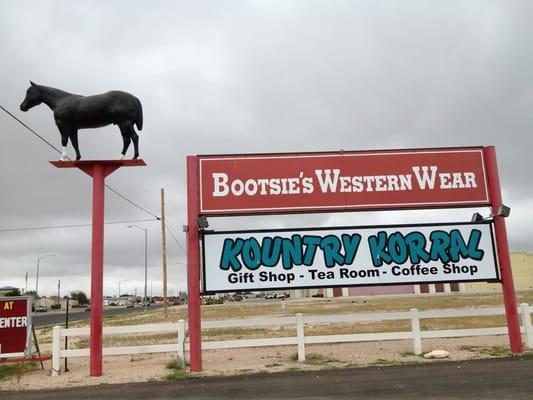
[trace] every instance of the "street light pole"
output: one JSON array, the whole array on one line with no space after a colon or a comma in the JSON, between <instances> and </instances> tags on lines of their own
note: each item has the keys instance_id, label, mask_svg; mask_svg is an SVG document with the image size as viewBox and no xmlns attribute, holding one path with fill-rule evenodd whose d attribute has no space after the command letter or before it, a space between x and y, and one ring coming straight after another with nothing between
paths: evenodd
<instances>
[{"instance_id":1,"label":"street light pole","mask_svg":"<svg viewBox=\"0 0 533 400\"><path fill-rule=\"evenodd\" d=\"M118 298L120 298L120 297L121 289L120 291L121 284L122 282L126 282L129 280L119 280L118 283Z\"/></svg>"},{"instance_id":2,"label":"street light pole","mask_svg":"<svg viewBox=\"0 0 533 400\"><path fill-rule=\"evenodd\" d=\"M36 278L36 284L35 295L37 298L38 294L38 286L39 276L40 260L47 257L55 256L55 254L48 254L43 256L42 256L37 259L37 263Z\"/></svg>"},{"instance_id":3,"label":"street light pole","mask_svg":"<svg viewBox=\"0 0 533 400\"><path fill-rule=\"evenodd\" d=\"M136 228L144 231L144 235L145 253L145 268L144 287L144 293L143 306L146 310L147 300L147 229L141 227L136 225L129 225L128 228Z\"/></svg>"}]
</instances>

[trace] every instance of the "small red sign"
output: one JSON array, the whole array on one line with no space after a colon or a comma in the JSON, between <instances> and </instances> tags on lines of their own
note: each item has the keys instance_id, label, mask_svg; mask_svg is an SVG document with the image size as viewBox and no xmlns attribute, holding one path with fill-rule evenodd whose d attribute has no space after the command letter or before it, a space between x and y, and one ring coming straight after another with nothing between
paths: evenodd
<instances>
[{"instance_id":1,"label":"small red sign","mask_svg":"<svg viewBox=\"0 0 533 400\"><path fill-rule=\"evenodd\" d=\"M432 149L384 151L222 156L199 156L200 192L200 213L208 215L360 210L469 206L489 205L482 148L455 148L451 149Z\"/></svg>"},{"instance_id":2,"label":"small red sign","mask_svg":"<svg viewBox=\"0 0 533 400\"><path fill-rule=\"evenodd\" d=\"M20 356L24 355L31 325L30 318L30 299L26 297L0 297L0 357L13 356Z\"/></svg>"}]
</instances>

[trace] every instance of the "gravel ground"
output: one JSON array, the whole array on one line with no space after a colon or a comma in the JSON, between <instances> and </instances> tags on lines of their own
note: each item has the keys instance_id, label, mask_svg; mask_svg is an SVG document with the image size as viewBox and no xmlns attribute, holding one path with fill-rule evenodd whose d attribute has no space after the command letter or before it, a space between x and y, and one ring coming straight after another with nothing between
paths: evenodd
<instances>
[{"instance_id":1,"label":"gravel ground","mask_svg":"<svg viewBox=\"0 0 533 400\"><path fill-rule=\"evenodd\" d=\"M244 374L256 372L274 372L298 370L316 370L374 365L381 366L409 363L422 363L435 362L413 354L412 341L391 341L318 345L306 345L307 362L299 363L295 360L297 350L295 346L288 346L236 349L210 350L203 352L203 371L198 375L217 376ZM50 362L45 362L45 371L39 370L26 373L17 385L16 376L0 381L0 390L36 390L47 388L71 387L115 383L143 382L163 380L172 371L166 368L167 363L175 358L175 353L145 354L131 356L112 356L104 357L103 376L96 378L89 377L89 358L73 358L68 361L69 370L56 377L51 377ZM506 336L489 336L483 337L445 339L423 339L423 353L442 348L450 353L449 360L467 360L508 355L508 340ZM42 344L45 352L50 344Z\"/></svg>"}]
</instances>

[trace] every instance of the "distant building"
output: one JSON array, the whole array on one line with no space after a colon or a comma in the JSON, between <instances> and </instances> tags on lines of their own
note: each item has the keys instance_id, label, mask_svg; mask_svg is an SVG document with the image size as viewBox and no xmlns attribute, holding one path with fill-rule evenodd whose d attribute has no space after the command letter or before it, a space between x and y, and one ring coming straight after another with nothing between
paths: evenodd
<instances>
[{"instance_id":1,"label":"distant building","mask_svg":"<svg viewBox=\"0 0 533 400\"><path fill-rule=\"evenodd\" d=\"M347 287L304 289L294 290L290 291L291 297L299 298L306 297L326 297L363 296L383 295L416 294L450 293L454 292L501 291L501 283L488 283L484 282L462 283L448 283L409 285L365 286L367 287ZM510 255L513 274L514 285L516 290L522 290L533 289L533 253L526 251L511 251Z\"/></svg>"},{"instance_id":2,"label":"distant building","mask_svg":"<svg viewBox=\"0 0 533 400\"><path fill-rule=\"evenodd\" d=\"M0 287L0 296L5 296L5 295L14 291L18 290L20 289L15 287L9 286L3 286L5 287Z\"/></svg>"},{"instance_id":3,"label":"distant building","mask_svg":"<svg viewBox=\"0 0 533 400\"><path fill-rule=\"evenodd\" d=\"M516 290L522 290L533 289L533 253L528 251L514 251L510 253L511 264L513 275L514 286ZM502 284L498 283L492 283L492 284L481 282L477 282L473 283L466 283L466 291L470 292L483 291L489 291L500 292Z\"/></svg>"},{"instance_id":4,"label":"distant building","mask_svg":"<svg viewBox=\"0 0 533 400\"><path fill-rule=\"evenodd\" d=\"M104 306L124 306L128 304L135 304L137 300L138 299L134 296L123 296L119 297L113 296L108 296L104 297Z\"/></svg>"},{"instance_id":5,"label":"distant building","mask_svg":"<svg viewBox=\"0 0 533 400\"><path fill-rule=\"evenodd\" d=\"M42 297L36 300L34 304L36 306L44 306L50 310L54 308L62 310L66 310L67 300L62 298L58 300L57 296L52 296L48 297ZM70 309L78 307L78 301L76 300L70 299L68 303Z\"/></svg>"}]
</instances>

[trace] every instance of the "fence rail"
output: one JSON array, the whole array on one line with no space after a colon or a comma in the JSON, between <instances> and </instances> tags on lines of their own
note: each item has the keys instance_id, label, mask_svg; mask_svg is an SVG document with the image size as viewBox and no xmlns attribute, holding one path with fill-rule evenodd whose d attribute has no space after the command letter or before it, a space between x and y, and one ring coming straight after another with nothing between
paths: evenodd
<instances>
[{"instance_id":1,"label":"fence rail","mask_svg":"<svg viewBox=\"0 0 533 400\"><path fill-rule=\"evenodd\" d=\"M420 311L413 309L409 311L330 315L315 315L305 316L301 313L290 317L257 318L250 319L209 321L202 322L202 330L244 327L296 325L296 336L289 337L212 341L201 342L204 350L216 349L271 346L297 345L299 362L305 361L305 344L315 344L413 339L413 353L422 355L422 339L435 338L498 335L508 334L507 327L478 328L443 330L420 330L420 320L431 318L452 318L505 315L504 307L491 308ZM186 340L185 320L179 320L177 324L161 324L107 327L102 328L104 335L162 332L176 332L177 343L167 344L113 347L103 348L103 355L116 355L167 352L177 352L178 360L183 367L185 363L185 351L189 349ZM305 324L350 323L381 320L411 320L411 327L409 331L395 332L305 336ZM89 349L61 349L61 338L75 336L90 336L89 328L76 328L64 329L59 326L54 326L52 336L52 375L57 376L60 371L60 358L89 357ZM522 326L523 340L528 348L533 348L533 328L531 324L532 307L525 303L520 305L518 310L522 318Z\"/></svg>"}]
</instances>

